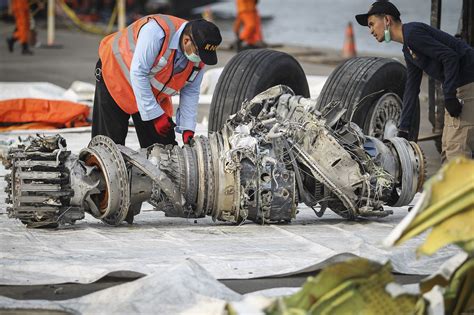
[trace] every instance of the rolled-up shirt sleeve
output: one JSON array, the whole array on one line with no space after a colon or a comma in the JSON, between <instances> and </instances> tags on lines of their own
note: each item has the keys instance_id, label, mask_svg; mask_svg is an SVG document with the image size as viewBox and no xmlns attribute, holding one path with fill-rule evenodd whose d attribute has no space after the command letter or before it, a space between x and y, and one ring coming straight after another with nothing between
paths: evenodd
<instances>
[{"instance_id":1,"label":"rolled-up shirt sleeve","mask_svg":"<svg viewBox=\"0 0 474 315\"><path fill-rule=\"evenodd\" d=\"M177 126L176 130L181 133L186 130L195 131L196 126L197 114L197 110L199 99L201 82L202 82L204 69L202 69L198 74L192 83L190 83L183 87L180 92L180 96L179 107L176 114L176 120Z\"/></svg>"},{"instance_id":2,"label":"rolled-up shirt sleeve","mask_svg":"<svg viewBox=\"0 0 474 315\"><path fill-rule=\"evenodd\" d=\"M422 79L423 71L406 58L405 59L407 67L407 80L405 85L405 89L403 99L403 103L400 121L399 129L407 131L410 130L410 126L412 122L412 118L415 114L416 106L418 106L418 97L420 90L420 86Z\"/></svg>"},{"instance_id":3,"label":"rolled-up shirt sleeve","mask_svg":"<svg viewBox=\"0 0 474 315\"><path fill-rule=\"evenodd\" d=\"M147 121L154 119L162 115L164 112L154 96L151 86L149 75L155 61L160 52L165 35L162 29L154 20L150 20L150 22L146 23L140 30L130 68L130 80L137 104L138 109L142 120Z\"/></svg>"}]
</instances>

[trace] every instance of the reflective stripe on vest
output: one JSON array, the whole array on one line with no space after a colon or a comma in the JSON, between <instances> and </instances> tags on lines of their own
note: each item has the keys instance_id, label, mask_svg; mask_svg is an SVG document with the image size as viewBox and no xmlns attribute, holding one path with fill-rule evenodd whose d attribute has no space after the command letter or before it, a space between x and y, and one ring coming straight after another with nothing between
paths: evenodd
<instances>
[{"instance_id":1,"label":"reflective stripe on vest","mask_svg":"<svg viewBox=\"0 0 474 315\"><path fill-rule=\"evenodd\" d=\"M169 87L165 87L165 85L154 78L151 78L150 81L151 85L156 89L162 93L172 96L178 94L178 91L175 90Z\"/></svg>"},{"instance_id":2,"label":"reflective stripe on vest","mask_svg":"<svg viewBox=\"0 0 474 315\"><path fill-rule=\"evenodd\" d=\"M168 39L168 42L167 49L157 64L150 71L150 76L154 76L157 73L162 70L162 68L168 63L169 55L170 57L172 51L169 48L169 43L176 32L175 25L171 21L168 16L164 15L162 16L161 16L165 21L169 29L170 35Z\"/></svg>"},{"instance_id":3,"label":"reflective stripe on vest","mask_svg":"<svg viewBox=\"0 0 474 315\"><path fill-rule=\"evenodd\" d=\"M131 86L130 76L130 72L120 52L119 47L119 40L122 35L123 30L116 33L113 40L112 49L114 56L120 67L122 72L127 80L127 81ZM169 47L169 43L171 39L174 35L176 31L174 25L167 15L159 15L165 22L170 30L169 36L164 36L167 44L166 46ZM171 54L171 50L168 48L163 56L158 63L153 69L159 69L153 74L153 76L161 70L167 63L167 58ZM133 30L132 25L127 27L127 37L129 44L130 50L134 53L136 45L135 41L133 37ZM163 57L166 57L163 64L162 61ZM171 91L175 91L174 89L170 89ZM168 94L165 90L164 93Z\"/></svg>"},{"instance_id":4,"label":"reflective stripe on vest","mask_svg":"<svg viewBox=\"0 0 474 315\"><path fill-rule=\"evenodd\" d=\"M127 28L127 35L130 48L133 54L134 53L136 45L134 39L133 33L133 29L132 25L129 25Z\"/></svg>"},{"instance_id":5,"label":"reflective stripe on vest","mask_svg":"<svg viewBox=\"0 0 474 315\"><path fill-rule=\"evenodd\" d=\"M118 43L119 45L119 39L123 31L119 31L114 37L112 45L112 50L116 60L118 63L120 67L122 72L127 80L127 82L131 85L130 77L130 73L120 53Z\"/></svg>"},{"instance_id":6,"label":"reflective stripe on vest","mask_svg":"<svg viewBox=\"0 0 474 315\"><path fill-rule=\"evenodd\" d=\"M165 85L157 80L153 77L151 77L150 80L151 85L156 89L162 92L171 96L177 95L179 92L169 87L165 87ZM188 84L194 81L194 80L201 69L199 67L200 63L198 62L194 64L193 70L186 82Z\"/></svg>"}]
</instances>

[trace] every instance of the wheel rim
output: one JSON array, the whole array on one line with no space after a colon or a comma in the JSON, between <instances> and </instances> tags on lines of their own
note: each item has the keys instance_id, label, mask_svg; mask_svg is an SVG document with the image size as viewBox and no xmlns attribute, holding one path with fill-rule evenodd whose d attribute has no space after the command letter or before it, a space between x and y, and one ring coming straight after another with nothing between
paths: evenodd
<instances>
[{"instance_id":1,"label":"wheel rim","mask_svg":"<svg viewBox=\"0 0 474 315\"><path fill-rule=\"evenodd\" d=\"M400 118L402 102L398 95L392 93L388 93L381 96L378 100L372 111L370 116L368 134L372 136L381 140L397 136L398 126L398 122Z\"/></svg>"}]
</instances>

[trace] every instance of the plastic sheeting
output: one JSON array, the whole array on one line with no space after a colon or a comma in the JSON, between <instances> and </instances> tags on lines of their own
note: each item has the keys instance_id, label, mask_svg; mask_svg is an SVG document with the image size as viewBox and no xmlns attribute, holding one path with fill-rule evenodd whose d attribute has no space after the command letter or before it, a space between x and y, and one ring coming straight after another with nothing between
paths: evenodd
<instances>
[{"instance_id":1,"label":"plastic sheeting","mask_svg":"<svg viewBox=\"0 0 474 315\"><path fill-rule=\"evenodd\" d=\"M414 248L421 243L418 238L391 252L383 248L379 243L407 212L407 208L397 209L394 216L372 221L348 222L329 212L320 220L306 207L301 208L297 219L291 225L258 226L252 223L236 226L223 223L213 223L209 218L196 221L176 218L165 218L162 213L151 212L149 204L132 226L124 225L118 228L109 227L92 218L61 230L28 230L18 221L7 219L4 201L5 194L1 188L0 199L0 284L36 284L70 282L90 283L112 271L127 270L151 274L158 269L176 265L187 258L192 258L217 278L245 278L290 273L303 269L319 268L321 263L342 253L349 253L381 261L391 258L397 272L425 274L435 270L439 264L457 251L451 248L442 251L434 257L417 261L414 256ZM91 85L76 83L72 85L69 92L50 83L0 83L0 99L34 96L38 98L59 99L70 99L78 94L91 95ZM204 93L199 100L209 103L214 89L222 69L214 69L207 72L203 81ZM69 149L76 153L88 143L90 136L88 129L83 129L84 133L64 133ZM312 97L317 97L327 77L308 77ZM4 152L7 145L16 141L18 135L27 136L23 133L0 134L0 142L6 144L1 148ZM138 150L137 139L131 128L126 145ZM203 134L207 127L199 124L197 130ZM6 172L1 168L0 177Z\"/></svg>"},{"instance_id":2,"label":"plastic sheeting","mask_svg":"<svg viewBox=\"0 0 474 315\"><path fill-rule=\"evenodd\" d=\"M52 100L32 98L24 98L20 99L0 100L0 121L8 126L0 126L0 131L22 129L51 129L76 126L87 126L91 124L86 119L89 116L90 108L86 105L74 102L61 100Z\"/></svg>"},{"instance_id":3,"label":"plastic sheeting","mask_svg":"<svg viewBox=\"0 0 474 315\"><path fill-rule=\"evenodd\" d=\"M35 98L57 100L68 100L63 96L66 90L54 84L45 82L0 82L0 100L34 97Z\"/></svg>"},{"instance_id":4,"label":"plastic sheeting","mask_svg":"<svg viewBox=\"0 0 474 315\"><path fill-rule=\"evenodd\" d=\"M5 183L1 177L0 187L0 285L50 284L69 282L90 283L113 271L133 271L149 275L177 265L188 259L192 259L217 279L242 279L285 274L318 269L327 261L337 260L338 255L356 255L382 262L390 259L396 272L407 274L428 274L434 272L448 258L460 251L454 247L448 247L433 256L416 259L415 250L422 242L423 234L394 249L385 249L380 243L407 213L407 207L394 209L395 214L385 218L353 222L341 218L329 211L321 218L317 218L311 209L300 206L297 218L291 224L262 226L248 222L240 226L219 222L214 223L210 218L198 219L168 218L161 212L153 211L147 203L133 225L124 224L119 227L110 227L89 216L75 225L55 230L39 229L27 229L20 221L7 218L3 190ZM90 137L90 133L66 133L65 137L70 150L77 154L80 149L87 146ZM135 149L139 148L135 135L127 136L127 145ZM0 135L0 141L7 141L15 135ZM1 167L0 176L4 176L6 171Z\"/></svg>"},{"instance_id":5,"label":"plastic sheeting","mask_svg":"<svg viewBox=\"0 0 474 315\"><path fill-rule=\"evenodd\" d=\"M170 268L162 268L152 275L127 283L119 285L78 298L53 302L37 300L27 301L20 301L0 296L0 309L22 309L51 311L61 311L70 313L91 314L215 314L224 314L224 309L227 301L240 301L243 297L220 283L201 267L193 261L187 261Z\"/></svg>"},{"instance_id":6,"label":"plastic sheeting","mask_svg":"<svg viewBox=\"0 0 474 315\"><path fill-rule=\"evenodd\" d=\"M273 297L292 294L301 289L289 287L269 289L241 295L231 290L219 282L207 271L192 260L187 260L177 266L159 269L153 274L130 282L112 287L77 298L59 301L51 301L37 300L21 301L0 296L0 310L16 309L56 312L60 311L77 314L204 314L228 314L225 310L226 303L231 303L233 309L240 314L263 314L262 309L271 303ZM404 290L413 291L413 285L403 286Z\"/></svg>"},{"instance_id":7,"label":"plastic sheeting","mask_svg":"<svg viewBox=\"0 0 474 315\"><path fill-rule=\"evenodd\" d=\"M68 90L54 84L46 82L0 82L0 100L4 100L22 98L31 98L55 100L64 100L91 105L93 100L94 94L95 86L89 83L78 81L74 81Z\"/></svg>"},{"instance_id":8,"label":"plastic sheeting","mask_svg":"<svg viewBox=\"0 0 474 315\"><path fill-rule=\"evenodd\" d=\"M207 314L228 314L225 309L227 303L231 303L233 309L239 314L247 314L264 315L263 309L271 303L274 297L293 294L301 289L292 287L274 288L241 295L231 290L219 282L208 272L192 260L187 260L179 265L159 270L153 274L130 282L112 287L77 298L58 301L51 301L37 300L21 301L0 296L0 310L19 309L31 311L64 312L79 314ZM416 285L404 285L402 290L415 294L419 293Z\"/></svg>"}]
</instances>

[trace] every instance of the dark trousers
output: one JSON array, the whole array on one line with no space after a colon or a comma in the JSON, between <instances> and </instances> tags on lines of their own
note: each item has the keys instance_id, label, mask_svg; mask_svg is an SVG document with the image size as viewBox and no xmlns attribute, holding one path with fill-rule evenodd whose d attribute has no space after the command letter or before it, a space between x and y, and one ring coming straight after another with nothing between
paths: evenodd
<instances>
[{"instance_id":1,"label":"dark trousers","mask_svg":"<svg viewBox=\"0 0 474 315\"><path fill-rule=\"evenodd\" d=\"M96 85L93 108L92 137L99 135L104 135L110 138L117 144L125 145L125 139L127 135L130 115L122 110L109 93L102 76L101 61L99 58L95 70ZM158 135L155 129L153 121L143 121L138 112L131 115L133 120L141 148L146 148L156 143L163 144L171 144L176 145L174 129L165 138Z\"/></svg>"}]
</instances>

